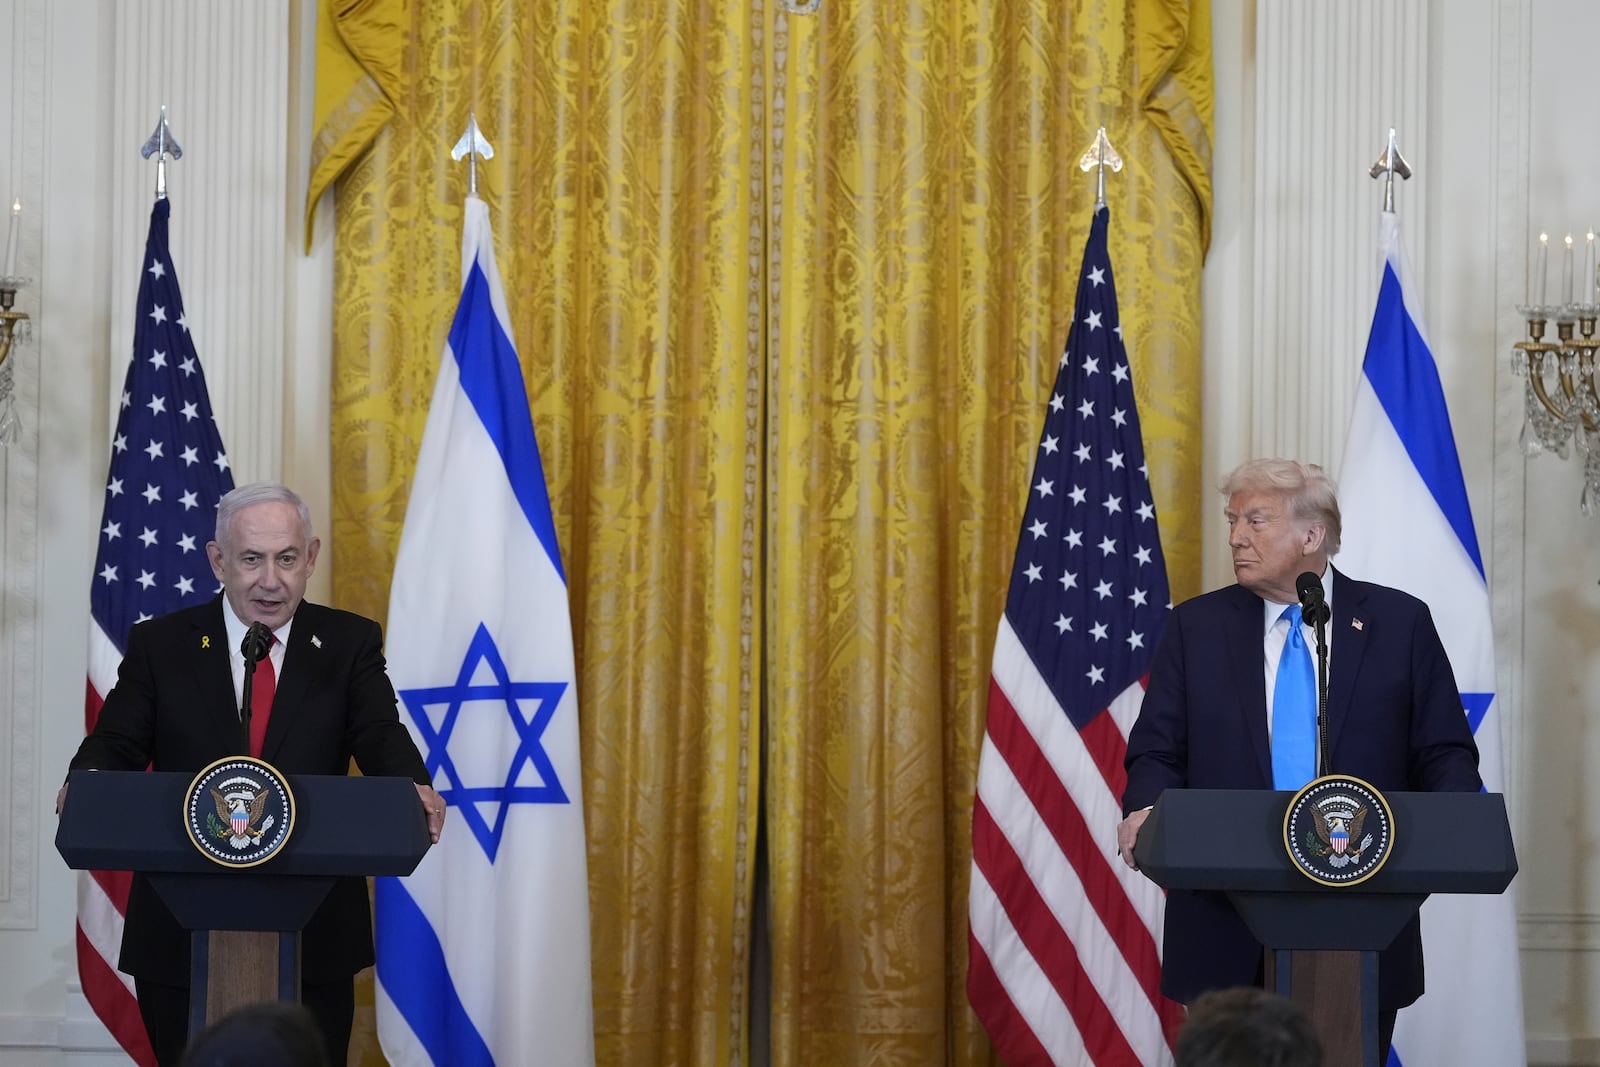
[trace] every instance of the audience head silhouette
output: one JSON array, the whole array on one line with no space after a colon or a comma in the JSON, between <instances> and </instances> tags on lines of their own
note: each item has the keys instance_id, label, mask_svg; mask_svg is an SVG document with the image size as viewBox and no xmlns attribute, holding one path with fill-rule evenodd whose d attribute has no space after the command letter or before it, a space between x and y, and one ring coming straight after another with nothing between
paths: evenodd
<instances>
[{"instance_id":1,"label":"audience head silhouette","mask_svg":"<svg viewBox=\"0 0 1600 1067\"><path fill-rule=\"evenodd\" d=\"M189 1043L180 1067L330 1067L323 1037L311 1013L299 1004L271 1002L246 1006L229 1013L210 1025Z\"/></svg>"},{"instance_id":2,"label":"audience head silhouette","mask_svg":"<svg viewBox=\"0 0 1600 1067\"><path fill-rule=\"evenodd\" d=\"M1322 1067L1324 1062L1322 1046L1306 1014L1291 1001L1262 989L1243 987L1210 992L1195 999L1179 1032L1176 1048L1176 1067Z\"/></svg>"}]
</instances>

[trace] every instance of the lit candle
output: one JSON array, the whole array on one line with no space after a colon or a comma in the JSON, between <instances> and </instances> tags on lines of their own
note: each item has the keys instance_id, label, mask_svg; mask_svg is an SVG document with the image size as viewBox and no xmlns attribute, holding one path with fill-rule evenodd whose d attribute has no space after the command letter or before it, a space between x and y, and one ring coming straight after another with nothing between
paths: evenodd
<instances>
[{"instance_id":1,"label":"lit candle","mask_svg":"<svg viewBox=\"0 0 1600 1067\"><path fill-rule=\"evenodd\" d=\"M1592 302L1596 271L1596 233L1591 229L1587 234L1586 255L1584 273L1581 278L1581 301L1585 303Z\"/></svg>"},{"instance_id":2,"label":"lit candle","mask_svg":"<svg viewBox=\"0 0 1600 1067\"><path fill-rule=\"evenodd\" d=\"M19 219L21 208L19 199L13 203L6 248L4 270L4 276L15 276L19 225Z\"/></svg>"},{"instance_id":3,"label":"lit candle","mask_svg":"<svg viewBox=\"0 0 1600 1067\"><path fill-rule=\"evenodd\" d=\"M1535 291L1539 305L1545 305L1547 298L1546 286L1547 281L1548 241L1549 237L1548 233L1541 233L1539 238L1540 244L1537 267Z\"/></svg>"},{"instance_id":4,"label":"lit candle","mask_svg":"<svg viewBox=\"0 0 1600 1067\"><path fill-rule=\"evenodd\" d=\"M1565 250L1563 268L1562 301L1564 305L1572 303L1573 291L1573 239L1569 233L1565 238Z\"/></svg>"}]
</instances>

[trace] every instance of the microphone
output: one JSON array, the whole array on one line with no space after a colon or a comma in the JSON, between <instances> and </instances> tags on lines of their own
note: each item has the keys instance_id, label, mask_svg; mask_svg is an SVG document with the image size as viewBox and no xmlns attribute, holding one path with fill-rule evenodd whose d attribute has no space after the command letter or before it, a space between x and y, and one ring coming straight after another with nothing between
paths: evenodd
<instances>
[{"instance_id":1,"label":"microphone","mask_svg":"<svg viewBox=\"0 0 1600 1067\"><path fill-rule=\"evenodd\" d=\"M1324 626L1331 619L1331 611L1326 602L1324 586L1319 576L1307 570L1296 578L1296 590L1302 609L1303 620L1314 628L1318 661L1317 678L1317 729L1316 774L1320 778L1328 774L1327 703L1328 699L1327 648Z\"/></svg>"},{"instance_id":2,"label":"microphone","mask_svg":"<svg viewBox=\"0 0 1600 1067\"><path fill-rule=\"evenodd\" d=\"M258 621L250 625L241 643L240 649L244 660L244 677L240 713L242 754L249 755L251 751L250 736L252 714L251 703L252 676L257 664L267 656L273 641L273 634L270 628Z\"/></svg>"},{"instance_id":3,"label":"microphone","mask_svg":"<svg viewBox=\"0 0 1600 1067\"><path fill-rule=\"evenodd\" d=\"M1296 580L1296 590L1302 609L1303 618L1306 623L1314 626L1330 621L1331 612L1325 600L1324 588L1320 576L1308 571L1300 574Z\"/></svg>"},{"instance_id":4,"label":"microphone","mask_svg":"<svg viewBox=\"0 0 1600 1067\"><path fill-rule=\"evenodd\" d=\"M250 625L241 643L241 653L246 662L253 665L262 659L267 655L273 640L272 631L265 624L258 621Z\"/></svg>"}]
</instances>

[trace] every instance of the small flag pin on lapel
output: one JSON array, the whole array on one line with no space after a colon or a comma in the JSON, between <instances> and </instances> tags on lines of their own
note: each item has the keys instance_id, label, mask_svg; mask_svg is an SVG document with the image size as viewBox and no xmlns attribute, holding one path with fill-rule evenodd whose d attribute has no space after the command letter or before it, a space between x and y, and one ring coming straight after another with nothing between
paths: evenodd
<instances>
[{"instance_id":1,"label":"small flag pin on lapel","mask_svg":"<svg viewBox=\"0 0 1600 1067\"><path fill-rule=\"evenodd\" d=\"M1352 618L1352 626L1355 630L1360 631L1364 630L1364 622L1359 618Z\"/></svg>"},{"instance_id":2,"label":"small flag pin on lapel","mask_svg":"<svg viewBox=\"0 0 1600 1067\"><path fill-rule=\"evenodd\" d=\"M320 637L314 634L311 639L313 646L319 649L323 646Z\"/></svg>"}]
</instances>

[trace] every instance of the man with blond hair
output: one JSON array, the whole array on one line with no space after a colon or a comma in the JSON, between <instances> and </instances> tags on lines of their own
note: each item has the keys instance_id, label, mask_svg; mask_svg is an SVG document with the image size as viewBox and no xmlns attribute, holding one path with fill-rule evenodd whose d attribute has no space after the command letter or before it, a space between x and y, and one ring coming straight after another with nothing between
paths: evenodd
<instances>
[{"instance_id":1,"label":"man with blond hair","mask_svg":"<svg viewBox=\"0 0 1600 1067\"><path fill-rule=\"evenodd\" d=\"M1308 573L1319 580L1332 617L1327 623L1327 771L1359 777L1382 791L1480 791L1476 749L1449 661L1425 603L1401 591L1357 580L1328 565L1339 546L1341 522L1335 487L1321 467L1283 459L1258 459L1242 464L1221 482L1236 584L1194 598L1174 608L1156 654L1141 712L1129 735L1118 851L1131 867L1139 829L1162 791L1169 788L1298 790L1316 774L1315 632L1302 615L1296 580ZM1172 890L1167 896L1161 989L1171 998L1188 1004L1208 990L1263 983L1263 950L1223 893ZM1385 1059L1397 1011L1423 994L1421 927L1415 917L1379 958L1380 1048Z\"/></svg>"}]
</instances>

